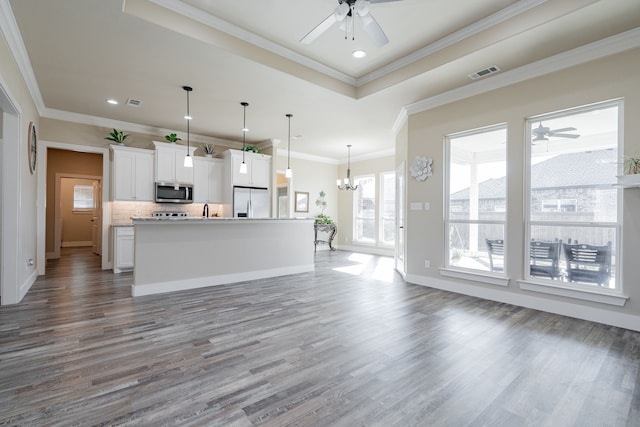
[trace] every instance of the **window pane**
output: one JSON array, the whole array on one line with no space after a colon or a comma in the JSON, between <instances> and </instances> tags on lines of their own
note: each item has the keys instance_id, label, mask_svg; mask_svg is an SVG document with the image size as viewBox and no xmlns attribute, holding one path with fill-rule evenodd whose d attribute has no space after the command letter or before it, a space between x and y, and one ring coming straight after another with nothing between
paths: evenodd
<instances>
[{"instance_id":1,"label":"window pane","mask_svg":"<svg viewBox=\"0 0 640 427\"><path fill-rule=\"evenodd\" d=\"M395 240L395 172L387 172L381 174L381 192L382 196L381 211L381 224L380 243L384 245L393 245Z\"/></svg>"},{"instance_id":2,"label":"window pane","mask_svg":"<svg viewBox=\"0 0 640 427\"><path fill-rule=\"evenodd\" d=\"M375 243L375 225L376 203L376 188L374 176L364 176L354 178L354 185L359 186L354 192L354 233L353 240L362 242Z\"/></svg>"},{"instance_id":3,"label":"window pane","mask_svg":"<svg viewBox=\"0 0 640 427\"><path fill-rule=\"evenodd\" d=\"M574 283L615 288L616 242L616 228L612 226L607 227L547 225L531 225L530 269L529 274L534 277L551 279ZM537 263L535 247L536 242L560 243L557 274L549 274L548 270L536 268ZM567 251L572 249L567 245L589 245L583 250L588 250L592 247L598 247L607 252L606 256L600 260L592 259L588 252L585 252L583 261L580 265L568 266ZM600 274L572 274L572 269L592 271L598 270ZM547 265L551 262L547 259Z\"/></svg>"},{"instance_id":4,"label":"window pane","mask_svg":"<svg viewBox=\"0 0 640 427\"><path fill-rule=\"evenodd\" d=\"M73 209L92 209L94 205L93 198L93 187L86 185L74 185L74 202Z\"/></svg>"},{"instance_id":5,"label":"window pane","mask_svg":"<svg viewBox=\"0 0 640 427\"><path fill-rule=\"evenodd\" d=\"M449 265L459 267L487 271L502 272L504 268L504 252L498 249L490 253L487 241L504 241L504 225L490 224L492 225L460 223L451 222L449 228Z\"/></svg>"},{"instance_id":6,"label":"window pane","mask_svg":"<svg viewBox=\"0 0 640 427\"><path fill-rule=\"evenodd\" d=\"M543 253L545 243L562 242L559 260L546 260L552 264L538 268L536 259L537 253L533 243L529 249L529 276L544 280L559 280L569 283L589 284L615 288L615 259L618 212L618 190L613 186L620 169L618 151L618 103L605 103L537 117L528 120L531 134L529 145L530 154L529 208L529 232L531 240L537 242ZM603 250L602 259L595 264L583 261L577 268L569 258L579 252L581 256L594 257ZM567 248L568 243L577 243L583 247Z\"/></svg>"},{"instance_id":7,"label":"window pane","mask_svg":"<svg viewBox=\"0 0 640 427\"><path fill-rule=\"evenodd\" d=\"M489 130L458 137L454 136L449 139L450 158L449 163L449 210L451 219L505 220L506 192L506 128L502 127L498 129Z\"/></svg>"}]
</instances>

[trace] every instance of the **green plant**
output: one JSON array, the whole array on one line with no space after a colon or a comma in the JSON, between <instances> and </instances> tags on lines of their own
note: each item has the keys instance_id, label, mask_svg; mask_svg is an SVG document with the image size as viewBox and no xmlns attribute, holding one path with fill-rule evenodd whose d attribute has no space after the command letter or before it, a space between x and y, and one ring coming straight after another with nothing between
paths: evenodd
<instances>
[{"instance_id":1,"label":"green plant","mask_svg":"<svg viewBox=\"0 0 640 427\"><path fill-rule=\"evenodd\" d=\"M125 135L123 131L119 131L114 128L112 132L109 133L109 136L103 139L113 141L119 144L123 144L125 139L130 135Z\"/></svg>"},{"instance_id":2,"label":"green plant","mask_svg":"<svg viewBox=\"0 0 640 427\"><path fill-rule=\"evenodd\" d=\"M178 141L182 139L176 136L178 135L176 133L172 133L168 135L165 135L165 139L170 142L172 143L176 143Z\"/></svg>"},{"instance_id":3,"label":"green plant","mask_svg":"<svg viewBox=\"0 0 640 427\"><path fill-rule=\"evenodd\" d=\"M334 222L329 216L322 214L320 214L315 217L315 224L334 224Z\"/></svg>"},{"instance_id":4,"label":"green plant","mask_svg":"<svg viewBox=\"0 0 640 427\"><path fill-rule=\"evenodd\" d=\"M202 147L203 152L208 155L212 155L214 152L214 148L216 147L212 144L204 144Z\"/></svg>"},{"instance_id":5,"label":"green plant","mask_svg":"<svg viewBox=\"0 0 640 427\"><path fill-rule=\"evenodd\" d=\"M260 153L260 149L258 146L254 145L246 145L243 147L243 151L250 151L256 153Z\"/></svg>"},{"instance_id":6,"label":"green plant","mask_svg":"<svg viewBox=\"0 0 640 427\"><path fill-rule=\"evenodd\" d=\"M625 173L631 175L636 174L640 174L640 157L636 157L628 156L625 160L624 165Z\"/></svg>"}]
</instances>

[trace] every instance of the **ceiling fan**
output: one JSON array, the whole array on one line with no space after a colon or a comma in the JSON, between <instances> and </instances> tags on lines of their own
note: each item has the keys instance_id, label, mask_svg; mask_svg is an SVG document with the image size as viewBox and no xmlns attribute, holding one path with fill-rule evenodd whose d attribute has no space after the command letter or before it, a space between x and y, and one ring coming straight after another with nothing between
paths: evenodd
<instances>
[{"instance_id":1,"label":"ceiling fan","mask_svg":"<svg viewBox=\"0 0 640 427\"><path fill-rule=\"evenodd\" d=\"M340 28L345 31L345 40L349 36L354 37L354 20L357 16L361 21L362 27L372 40L377 47L381 47L388 43L388 39L381 27L369 11L370 5L376 3L383 3L397 1L401 0L338 0L338 4L333 13L319 24L299 41L303 44L310 44L331 27L335 22L340 22Z\"/></svg>"},{"instance_id":2,"label":"ceiling fan","mask_svg":"<svg viewBox=\"0 0 640 427\"><path fill-rule=\"evenodd\" d=\"M566 132L578 130L573 127L569 127L557 129L553 129L553 130L548 127L543 126L541 122L540 122L538 127L532 129L532 133L535 137L531 141L549 141L548 137L570 138L574 139L579 137L579 134L575 134L565 133Z\"/></svg>"}]
</instances>

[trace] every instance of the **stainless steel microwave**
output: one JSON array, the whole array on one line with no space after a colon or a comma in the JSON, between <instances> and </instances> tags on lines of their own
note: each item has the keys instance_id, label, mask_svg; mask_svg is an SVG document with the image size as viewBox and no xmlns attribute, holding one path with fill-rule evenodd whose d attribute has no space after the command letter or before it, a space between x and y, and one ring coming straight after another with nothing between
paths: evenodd
<instances>
[{"instance_id":1,"label":"stainless steel microwave","mask_svg":"<svg viewBox=\"0 0 640 427\"><path fill-rule=\"evenodd\" d=\"M189 184L179 184L156 182L155 185L155 202L160 203L193 203L193 185Z\"/></svg>"}]
</instances>

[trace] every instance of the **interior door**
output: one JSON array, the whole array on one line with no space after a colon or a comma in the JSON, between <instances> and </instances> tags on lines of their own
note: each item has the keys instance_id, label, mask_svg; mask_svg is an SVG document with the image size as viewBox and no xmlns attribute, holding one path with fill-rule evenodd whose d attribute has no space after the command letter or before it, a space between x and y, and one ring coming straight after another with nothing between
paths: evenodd
<instances>
[{"instance_id":1,"label":"interior door","mask_svg":"<svg viewBox=\"0 0 640 427\"><path fill-rule=\"evenodd\" d=\"M404 277L406 273L405 256L405 231L404 227L405 219L405 163L403 162L396 168L396 186L395 190L396 210L396 228L395 251L395 269Z\"/></svg>"},{"instance_id":2,"label":"interior door","mask_svg":"<svg viewBox=\"0 0 640 427\"><path fill-rule=\"evenodd\" d=\"M93 182L93 199L92 224L92 252L98 255L101 255L102 239L102 196L101 181L97 180Z\"/></svg>"}]
</instances>

